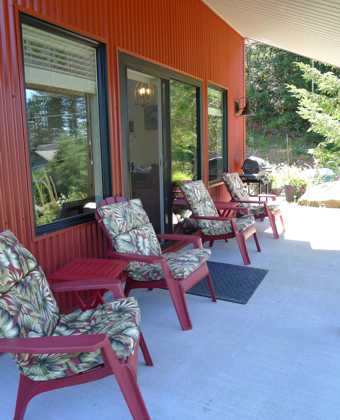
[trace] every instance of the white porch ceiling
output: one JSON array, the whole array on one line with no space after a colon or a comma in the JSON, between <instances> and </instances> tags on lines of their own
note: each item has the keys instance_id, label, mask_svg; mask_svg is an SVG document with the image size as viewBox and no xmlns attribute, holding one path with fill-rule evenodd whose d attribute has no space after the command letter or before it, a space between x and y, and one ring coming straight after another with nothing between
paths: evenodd
<instances>
[{"instance_id":1,"label":"white porch ceiling","mask_svg":"<svg viewBox=\"0 0 340 420\"><path fill-rule=\"evenodd\" d=\"M203 0L207 5L232 27L244 37L252 39L308 57L340 67L340 0L222 0Z\"/></svg>"}]
</instances>

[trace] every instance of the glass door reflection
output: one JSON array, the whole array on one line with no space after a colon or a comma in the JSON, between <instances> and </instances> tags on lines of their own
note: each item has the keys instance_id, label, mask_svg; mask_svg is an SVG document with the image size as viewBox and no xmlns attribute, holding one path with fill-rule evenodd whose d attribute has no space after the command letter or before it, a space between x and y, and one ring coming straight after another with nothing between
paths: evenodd
<instances>
[{"instance_id":1,"label":"glass door reflection","mask_svg":"<svg viewBox=\"0 0 340 420\"><path fill-rule=\"evenodd\" d=\"M159 78L133 70L127 69L127 76L128 120L128 165L130 196L133 198L140 198L147 213L156 231L160 233L164 231L163 175L162 162L161 85L161 81Z\"/></svg>"}]
</instances>

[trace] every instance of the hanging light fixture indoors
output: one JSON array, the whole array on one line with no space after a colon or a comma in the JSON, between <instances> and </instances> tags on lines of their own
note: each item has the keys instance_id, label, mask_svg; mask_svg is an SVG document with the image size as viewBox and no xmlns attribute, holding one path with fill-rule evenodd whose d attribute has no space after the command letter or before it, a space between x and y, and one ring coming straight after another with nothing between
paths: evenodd
<instances>
[{"instance_id":1,"label":"hanging light fixture indoors","mask_svg":"<svg viewBox=\"0 0 340 420\"><path fill-rule=\"evenodd\" d=\"M152 102L154 94L154 87L151 83L147 83L139 82L137 84L136 82L135 93L135 101L136 105L146 106Z\"/></svg>"}]
</instances>

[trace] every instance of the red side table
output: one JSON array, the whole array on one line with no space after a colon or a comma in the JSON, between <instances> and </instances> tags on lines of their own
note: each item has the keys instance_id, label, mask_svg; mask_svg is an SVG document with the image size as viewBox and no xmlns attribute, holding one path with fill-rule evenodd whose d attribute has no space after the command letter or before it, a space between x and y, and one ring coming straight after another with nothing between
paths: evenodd
<instances>
[{"instance_id":1,"label":"red side table","mask_svg":"<svg viewBox=\"0 0 340 420\"><path fill-rule=\"evenodd\" d=\"M54 292L68 292L68 285L64 283L69 281L69 291L73 293L80 308L84 310L96 307L99 304L103 303L103 293L109 290L115 298L120 298L124 297L124 292L125 280L123 274L123 270L127 267L127 262L113 259L87 258L81 258L72 261L49 275L48 279ZM92 285L87 288L87 293L82 292L84 291L83 283L85 279ZM72 310L73 308L66 308Z\"/></svg>"}]
</instances>

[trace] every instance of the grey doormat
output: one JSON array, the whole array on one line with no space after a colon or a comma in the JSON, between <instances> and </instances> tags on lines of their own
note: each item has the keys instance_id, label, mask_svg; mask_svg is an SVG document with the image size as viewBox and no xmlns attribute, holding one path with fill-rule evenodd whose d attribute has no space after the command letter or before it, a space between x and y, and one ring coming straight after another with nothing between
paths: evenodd
<instances>
[{"instance_id":1,"label":"grey doormat","mask_svg":"<svg viewBox=\"0 0 340 420\"><path fill-rule=\"evenodd\" d=\"M215 262L208 262L209 269L215 289L216 297L218 299L241 304L246 304L249 300L269 270L267 270ZM187 293L201 296L210 297L210 292L207 285L207 280L205 279L191 288Z\"/></svg>"}]
</instances>

